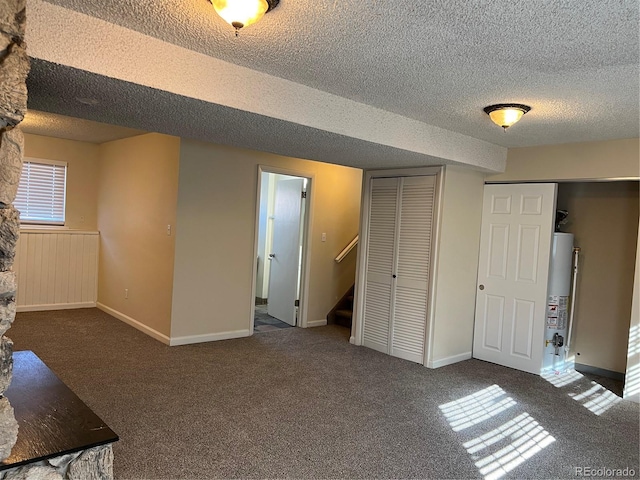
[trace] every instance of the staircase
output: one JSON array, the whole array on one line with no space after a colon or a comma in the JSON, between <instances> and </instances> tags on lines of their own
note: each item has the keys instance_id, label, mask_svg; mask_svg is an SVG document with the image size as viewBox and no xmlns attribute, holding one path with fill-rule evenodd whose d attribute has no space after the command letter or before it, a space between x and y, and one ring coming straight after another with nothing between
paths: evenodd
<instances>
[{"instance_id":1,"label":"staircase","mask_svg":"<svg viewBox=\"0 0 640 480\"><path fill-rule=\"evenodd\" d=\"M352 286L327 315L327 324L335 324L350 328L352 324L354 293L354 286Z\"/></svg>"}]
</instances>

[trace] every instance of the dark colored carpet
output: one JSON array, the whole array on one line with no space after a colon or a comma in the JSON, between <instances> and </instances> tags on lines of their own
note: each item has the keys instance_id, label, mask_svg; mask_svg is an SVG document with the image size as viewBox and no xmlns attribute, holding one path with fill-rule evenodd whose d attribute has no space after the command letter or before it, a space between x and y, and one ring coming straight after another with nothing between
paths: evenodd
<instances>
[{"instance_id":1,"label":"dark colored carpet","mask_svg":"<svg viewBox=\"0 0 640 480\"><path fill-rule=\"evenodd\" d=\"M242 339L169 348L94 308L77 311L21 313L9 333L17 349L33 349L80 397L122 437L114 447L116 478L481 478L575 478L575 468L632 468L639 475L639 405L618 398L582 376L559 388L539 377L473 359L434 370L348 344L349 331L333 325L309 329L292 328Z\"/></svg>"}]
</instances>

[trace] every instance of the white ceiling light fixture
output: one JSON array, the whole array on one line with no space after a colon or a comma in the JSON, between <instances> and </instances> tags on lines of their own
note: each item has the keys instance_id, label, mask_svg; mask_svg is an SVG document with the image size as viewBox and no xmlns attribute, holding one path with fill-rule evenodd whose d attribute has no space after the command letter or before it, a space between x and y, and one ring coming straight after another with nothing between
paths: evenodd
<instances>
[{"instance_id":1,"label":"white ceiling light fixture","mask_svg":"<svg viewBox=\"0 0 640 480\"><path fill-rule=\"evenodd\" d=\"M274 9L278 4L280 0L209 0L218 14L228 23L235 28L237 37L240 29L257 22L268 12Z\"/></svg>"},{"instance_id":2,"label":"white ceiling light fixture","mask_svg":"<svg viewBox=\"0 0 640 480\"><path fill-rule=\"evenodd\" d=\"M523 115L530 111L531 107L521 104L510 103L508 104L497 104L488 106L483 109L485 113L487 113L492 121L497 125L502 127L506 132L506 129L519 121Z\"/></svg>"}]
</instances>

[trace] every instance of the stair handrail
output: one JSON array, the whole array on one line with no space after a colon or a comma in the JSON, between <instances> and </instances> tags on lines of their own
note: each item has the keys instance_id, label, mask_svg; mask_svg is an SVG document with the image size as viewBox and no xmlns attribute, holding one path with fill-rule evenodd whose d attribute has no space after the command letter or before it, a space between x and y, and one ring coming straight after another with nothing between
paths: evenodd
<instances>
[{"instance_id":1,"label":"stair handrail","mask_svg":"<svg viewBox=\"0 0 640 480\"><path fill-rule=\"evenodd\" d=\"M354 239L341 251L335 259L335 263L340 263L351 251L358 243L359 241L359 235L356 235Z\"/></svg>"}]
</instances>

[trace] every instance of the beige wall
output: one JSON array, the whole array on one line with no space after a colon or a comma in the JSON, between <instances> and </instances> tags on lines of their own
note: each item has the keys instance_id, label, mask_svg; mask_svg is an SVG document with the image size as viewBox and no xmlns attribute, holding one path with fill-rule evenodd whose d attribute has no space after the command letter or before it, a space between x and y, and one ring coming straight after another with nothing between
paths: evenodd
<instances>
[{"instance_id":1,"label":"beige wall","mask_svg":"<svg viewBox=\"0 0 640 480\"><path fill-rule=\"evenodd\" d=\"M315 175L312 186L312 203L309 249L311 272L308 303L308 321L322 320L336 302L353 283L355 276L355 253L339 265L333 259L357 233L360 203L361 170L278 156L265 153L182 139L181 143L178 212L171 335L175 339L202 335L201 340L223 338L225 333L247 334L250 324L251 293L255 255L254 248L258 165L266 165L295 171L305 175ZM327 242L320 242L322 232L327 232Z\"/></svg>"},{"instance_id":2,"label":"beige wall","mask_svg":"<svg viewBox=\"0 0 640 480\"><path fill-rule=\"evenodd\" d=\"M432 301L433 334L430 348L432 353L428 366L436 367L471 357L472 350L477 277L484 182L484 174L470 169L448 166L445 171L441 199L441 213L437 262L435 277L436 287L435 296Z\"/></svg>"},{"instance_id":3,"label":"beige wall","mask_svg":"<svg viewBox=\"0 0 640 480\"><path fill-rule=\"evenodd\" d=\"M66 219L66 226L73 229L93 230L97 228L98 161L99 147L95 144L30 134L25 134L25 157L54 160L67 162L67 186L65 215Z\"/></svg>"},{"instance_id":4,"label":"beige wall","mask_svg":"<svg viewBox=\"0 0 640 480\"><path fill-rule=\"evenodd\" d=\"M535 147L517 148L512 148L508 150L506 169L504 173L487 177L487 182L505 181L558 180L587 180L613 178L623 178L638 179L640 175L640 149L639 138L629 139L556 145Z\"/></svg>"},{"instance_id":5,"label":"beige wall","mask_svg":"<svg viewBox=\"0 0 640 480\"><path fill-rule=\"evenodd\" d=\"M578 363L618 372L625 372L633 285L637 244L639 205L638 182L594 182L590 183L566 183L558 185L558 208L569 211L569 222L562 230L575 234L575 246L581 247L577 295L572 345Z\"/></svg>"},{"instance_id":6,"label":"beige wall","mask_svg":"<svg viewBox=\"0 0 640 480\"><path fill-rule=\"evenodd\" d=\"M98 198L98 227L101 234L98 303L167 337L170 335L177 194L180 139L158 134L149 134L105 143L100 146ZM167 236L167 225L172 225L172 234ZM128 289L128 299L124 298L124 289Z\"/></svg>"}]
</instances>

